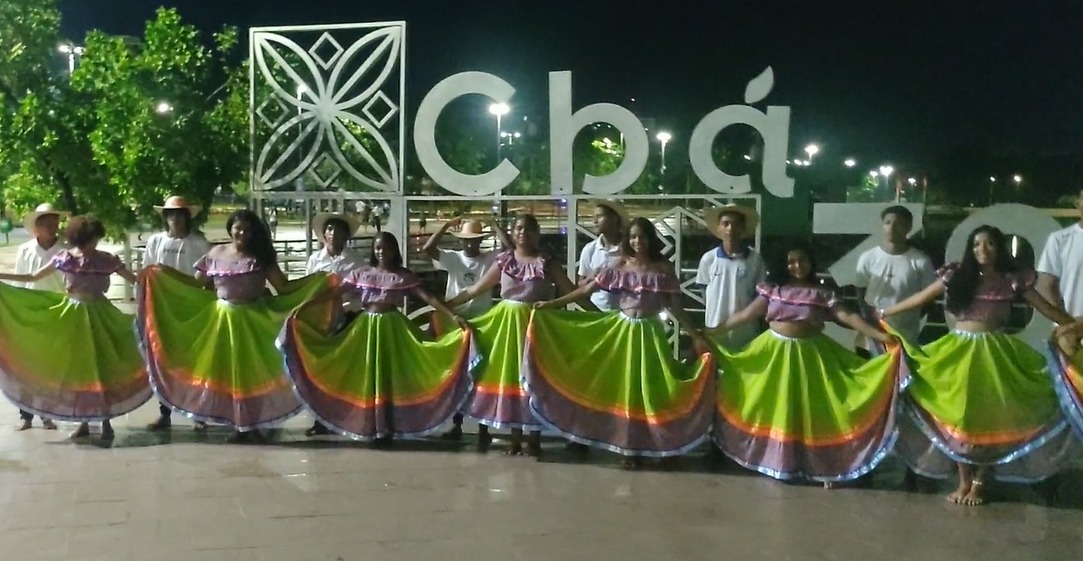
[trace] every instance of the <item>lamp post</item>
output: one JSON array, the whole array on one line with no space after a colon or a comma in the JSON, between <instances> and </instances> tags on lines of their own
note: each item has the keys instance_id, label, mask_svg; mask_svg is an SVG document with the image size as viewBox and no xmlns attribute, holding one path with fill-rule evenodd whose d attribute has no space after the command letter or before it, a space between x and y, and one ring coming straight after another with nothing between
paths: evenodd
<instances>
[{"instance_id":1,"label":"lamp post","mask_svg":"<svg viewBox=\"0 0 1083 561\"><path fill-rule=\"evenodd\" d=\"M68 61L69 77L74 73L76 56L80 56L85 52L85 47L67 44L61 44L58 48L60 53L67 55Z\"/></svg>"},{"instance_id":2,"label":"lamp post","mask_svg":"<svg viewBox=\"0 0 1083 561\"><path fill-rule=\"evenodd\" d=\"M665 131L661 131L655 136L661 145L661 159L660 174L659 191L663 190L664 180L664 176L666 168L665 159L666 147L667 143L671 140L672 136L671 134Z\"/></svg>"},{"instance_id":3,"label":"lamp post","mask_svg":"<svg viewBox=\"0 0 1083 561\"><path fill-rule=\"evenodd\" d=\"M880 176L883 176L886 188L891 188L890 180L890 176L894 171L893 166L889 165L882 165L879 169ZM895 202L899 202L900 196L898 189L895 189Z\"/></svg>"},{"instance_id":4,"label":"lamp post","mask_svg":"<svg viewBox=\"0 0 1083 561\"><path fill-rule=\"evenodd\" d=\"M814 156L820 152L820 148L815 144L810 144L803 148L808 157L807 164L805 164L810 166Z\"/></svg>"},{"instance_id":5,"label":"lamp post","mask_svg":"<svg viewBox=\"0 0 1083 561\"><path fill-rule=\"evenodd\" d=\"M496 117L497 130L496 139L497 139L496 152L497 164L499 164L501 157L501 147L502 117L510 112L510 107L505 103L495 103L490 105L488 109L490 113Z\"/></svg>"},{"instance_id":6,"label":"lamp post","mask_svg":"<svg viewBox=\"0 0 1083 561\"><path fill-rule=\"evenodd\" d=\"M846 168L851 168L855 167L857 163L855 159L853 158L848 158L846 159L843 162Z\"/></svg>"}]
</instances>

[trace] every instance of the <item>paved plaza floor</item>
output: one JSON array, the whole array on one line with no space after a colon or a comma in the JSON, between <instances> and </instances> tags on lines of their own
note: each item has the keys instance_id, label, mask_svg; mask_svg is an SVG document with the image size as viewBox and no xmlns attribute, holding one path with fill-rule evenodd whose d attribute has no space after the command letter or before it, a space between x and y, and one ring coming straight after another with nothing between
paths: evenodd
<instances>
[{"instance_id":1,"label":"paved plaza floor","mask_svg":"<svg viewBox=\"0 0 1083 561\"><path fill-rule=\"evenodd\" d=\"M623 472L616 456L592 451L584 460L565 450L561 440L548 439L543 460L504 456L501 441L487 454L476 454L470 434L462 445L439 442L401 442L392 451L378 451L360 443L331 439L315 442L302 435L311 419L300 415L272 434L268 445L226 445L227 430L213 428L201 436L183 419L167 434L151 433L142 428L158 415L155 402L114 421L118 436L111 446L101 445L96 436L79 444L66 439L73 426L61 424L61 431L32 430L16 433L17 411L5 402L0 408L0 556L3 561L68 560L284 561L427 560L664 560L668 559L863 560L1066 560L1083 558L1083 475L1073 472L1060 483L1061 496L1049 506L1037 490L1023 486L995 486L992 505L966 508L946 503L947 482L922 494L901 492L902 469L893 461L874 476L870 488L821 489L813 486L787 485L729 467L710 466L700 454L685 459L678 471Z\"/></svg>"}]
</instances>

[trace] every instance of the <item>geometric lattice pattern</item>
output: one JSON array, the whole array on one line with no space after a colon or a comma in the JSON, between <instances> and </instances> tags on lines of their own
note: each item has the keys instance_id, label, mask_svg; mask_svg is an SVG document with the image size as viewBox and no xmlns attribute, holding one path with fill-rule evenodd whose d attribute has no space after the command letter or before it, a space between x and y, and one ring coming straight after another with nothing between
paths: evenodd
<instances>
[{"instance_id":1,"label":"geometric lattice pattern","mask_svg":"<svg viewBox=\"0 0 1083 561\"><path fill-rule=\"evenodd\" d=\"M402 114L405 73L405 22L342 25L258 28L250 30L251 142L251 186L254 193L279 190L302 191L339 190L402 194L404 120Z\"/></svg>"}]
</instances>

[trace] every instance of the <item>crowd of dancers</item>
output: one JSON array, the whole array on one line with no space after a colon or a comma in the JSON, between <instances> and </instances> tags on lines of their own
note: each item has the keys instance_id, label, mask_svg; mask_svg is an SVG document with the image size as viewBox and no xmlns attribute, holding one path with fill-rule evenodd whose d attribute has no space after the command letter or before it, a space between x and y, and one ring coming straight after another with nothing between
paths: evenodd
<instances>
[{"instance_id":1,"label":"crowd of dancers","mask_svg":"<svg viewBox=\"0 0 1083 561\"><path fill-rule=\"evenodd\" d=\"M778 479L834 484L858 479L894 451L918 474L945 478L958 471L959 486L948 498L961 504L981 504L990 478L1038 482L1073 463L1083 434L1083 382L1076 354L1083 314L1083 226L1074 225L1051 236L1035 272L1016 266L1000 230L984 225L971 233L961 259L935 271L928 257L906 242L914 219L901 205L883 211L883 243L860 257L857 279L862 304L852 309L816 278L815 254L799 242L784 243L769 263L746 242L759 221L755 210L731 204L707 210L702 217L721 243L701 257L695 281L704 287L706 316L701 328L684 310L680 281L653 224L611 200L596 201L593 217L598 236L583 249L575 281L542 248L536 217L521 213L506 233L497 224L457 218L444 223L422 250L449 277L444 297L430 294L405 264L393 234L377 233L369 256L358 256L346 243L361 225L355 216L318 214L312 224L324 246L308 260L306 277L289 281L280 269L267 226L250 210L238 210L226 222L230 243L212 246L192 226L202 208L172 196L160 208L166 229L149 240L138 276L96 245L106 235L100 221L41 206L25 218L34 237L19 250L15 274L0 274L0 300L0 390L21 409L23 430L39 415L50 429L56 420L81 422L73 437L89 437L91 423L101 423L101 439L114 438L109 421L158 396L161 414L150 430L169 430L172 413L235 429L230 441L261 441L261 431L307 409L317 420L306 435L339 434L387 448L396 439L428 436L453 421L444 438L461 439L463 416L479 421L478 447L488 449L491 429L510 431L509 454L541 455L540 431L555 430L576 449L598 448L621 454L628 469L638 469L650 458L665 466L711 438L713 447L744 467ZM1005 331L1014 304L1024 302L1057 324L1047 348L1035 350ZM955 323L948 335L919 346L923 308L942 296ZM104 297L114 273L138 286L135 320ZM848 325L868 341L858 349L846 348L822 333L827 321ZM693 343L684 360L675 358L661 314L667 311ZM409 297L432 306L431 332L424 333L400 311ZM438 248L449 231L461 241L460 251ZM481 250L487 236L499 237L497 251ZM65 244L57 234L65 218Z\"/></svg>"}]
</instances>

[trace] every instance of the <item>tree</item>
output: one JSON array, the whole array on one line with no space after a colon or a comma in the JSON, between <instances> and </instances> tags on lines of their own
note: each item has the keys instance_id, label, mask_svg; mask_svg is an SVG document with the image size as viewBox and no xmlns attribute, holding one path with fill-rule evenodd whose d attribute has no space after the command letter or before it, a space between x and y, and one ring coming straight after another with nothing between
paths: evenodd
<instances>
[{"instance_id":1,"label":"tree","mask_svg":"<svg viewBox=\"0 0 1083 561\"><path fill-rule=\"evenodd\" d=\"M183 23L175 10L160 9L139 41L92 31L86 38L82 59L70 76L56 63L59 17L54 0L5 0L0 10L0 90L7 113L0 123L0 173L5 173L4 198L20 211L44 201L57 202L73 212L92 212L104 221L113 235L155 215L152 206L170 194L180 194L207 206L218 189L227 189L239 181L247 167L247 85L241 70L229 66L225 57L236 44L236 32L230 28L214 36L214 47L205 46L197 29Z\"/></svg>"}]
</instances>

